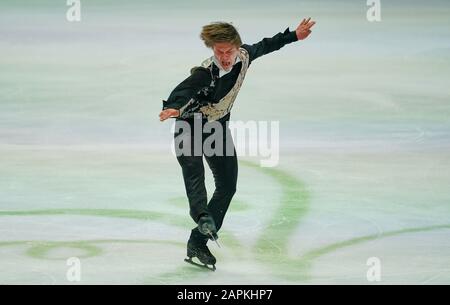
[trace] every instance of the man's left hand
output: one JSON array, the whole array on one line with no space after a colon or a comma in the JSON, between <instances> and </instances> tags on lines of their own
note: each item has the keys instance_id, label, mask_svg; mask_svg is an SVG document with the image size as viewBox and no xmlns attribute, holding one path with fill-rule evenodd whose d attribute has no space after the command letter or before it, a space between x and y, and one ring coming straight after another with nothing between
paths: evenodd
<instances>
[{"instance_id":1,"label":"man's left hand","mask_svg":"<svg viewBox=\"0 0 450 305\"><path fill-rule=\"evenodd\" d=\"M297 27L296 32L296 33L298 40L302 40L308 37L311 33L311 29L314 25L316 23L315 21L311 21L311 18L307 18L309 19L303 19L299 26Z\"/></svg>"}]
</instances>

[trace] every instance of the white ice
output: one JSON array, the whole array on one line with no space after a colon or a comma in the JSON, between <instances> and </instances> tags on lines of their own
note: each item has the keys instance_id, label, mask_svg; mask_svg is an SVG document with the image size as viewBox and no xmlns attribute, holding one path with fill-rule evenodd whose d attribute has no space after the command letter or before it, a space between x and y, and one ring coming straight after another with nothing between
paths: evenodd
<instances>
[{"instance_id":1,"label":"white ice","mask_svg":"<svg viewBox=\"0 0 450 305\"><path fill-rule=\"evenodd\" d=\"M83 2L81 22L67 23L65 1L38 0L31 4L25 1L1 1L0 12L0 284L120 284L351 284L450 284L450 94L448 87L450 72L450 6L447 1L410 1L400 4L383 2L381 23L369 23L366 18L366 1L259 1L257 6L237 1L95 1ZM317 21L311 37L253 62L232 112L232 120L280 121L280 162L276 168L261 168L257 157L240 156L238 189L220 235L221 248L209 245L218 260L216 272L204 272L184 263L186 239L194 224L190 218L180 168L171 151L170 122L158 122L161 102L191 69L211 54L198 37L202 25L217 20L232 21L238 28L245 43L252 43L295 26L308 15ZM69 282L67 260L77 256L82 264L80 282ZM379 282L369 282L372 267L366 263L375 256L380 262ZM213 194L212 176L207 172L208 195Z\"/></svg>"}]
</instances>

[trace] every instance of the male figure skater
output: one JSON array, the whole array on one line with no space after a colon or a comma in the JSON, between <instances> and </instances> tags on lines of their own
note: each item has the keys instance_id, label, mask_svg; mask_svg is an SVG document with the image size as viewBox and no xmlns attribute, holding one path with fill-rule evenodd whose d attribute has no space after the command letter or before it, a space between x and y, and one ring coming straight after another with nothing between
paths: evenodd
<instances>
[{"instance_id":1,"label":"male figure skater","mask_svg":"<svg viewBox=\"0 0 450 305\"><path fill-rule=\"evenodd\" d=\"M192 231L187 246L187 262L215 270L216 258L212 255L207 246L208 239L216 240L225 215L236 189L238 170L238 164L233 142L227 122L230 118L230 111L244 79L249 65L257 58L277 50L288 44L308 37L315 22L309 19L303 19L295 31L290 32L289 27L282 33L277 34L271 38L265 38L253 45L243 44L239 34L233 25L225 22L215 22L203 27L200 37L208 48L212 48L213 56L207 59L198 67L191 68L191 75L178 85L172 92L167 100L163 102L163 109L159 115L160 122L170 118L176 118L175 131L175 147L178 161L181 167L190 208L190 215L197 225ZM214 145L220 145L219 152L212 155L204 153L202 145L209 134L206 130L220 129L223 141ZM208 204L205 183L203 156L204 156L213 174L215 185L214 193ZM192 260L195 256L203 265L197 264ZM207 128L211 123L215 123L214 127ZM222 128L216 128L219 123ZM194 129L200 127L200 132Z\"/></svg>"}]
</instances>

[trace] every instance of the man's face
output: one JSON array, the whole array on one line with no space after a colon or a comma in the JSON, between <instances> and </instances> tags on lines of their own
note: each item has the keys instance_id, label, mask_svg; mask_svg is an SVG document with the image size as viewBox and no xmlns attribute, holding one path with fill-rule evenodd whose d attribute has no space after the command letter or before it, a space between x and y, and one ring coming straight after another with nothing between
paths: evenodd
<instances>
[{"instance_id":1,"label":"man's face","mask_svg":"<svg viewBox=\"0 0 450 305\"><path fill-rule=\"evenodd\" d=\"M213 47L214 56L215 56L224 70L228 71L232 68L235 63L239 51L236 46L230 43L226 42L222 42L220 43L215 43Z\"/></svg>"}]
</instances>

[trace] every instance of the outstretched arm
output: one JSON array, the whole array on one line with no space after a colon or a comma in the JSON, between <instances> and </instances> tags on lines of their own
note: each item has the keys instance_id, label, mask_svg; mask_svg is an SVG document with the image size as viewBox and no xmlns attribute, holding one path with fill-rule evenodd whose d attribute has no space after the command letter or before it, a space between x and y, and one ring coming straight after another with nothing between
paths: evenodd
<instances>
[{"instance_id":1,"label":"outstretched arm","mask_svg":"<svg viewBox=\"0 0 450 305\"><path fill-rule=\"evenodd\" d=\"M300 40L302 40L306 38L310 35L312 26L316 23L309 18L307 19L303 19L295 31L290 31L288 27L282 34L281 32L270 38L264 38L259 42L252 45L245 44L241 46L249 52L250 62L257 58L280 49L287 44Z\"/></svg>"}]
</instances>

